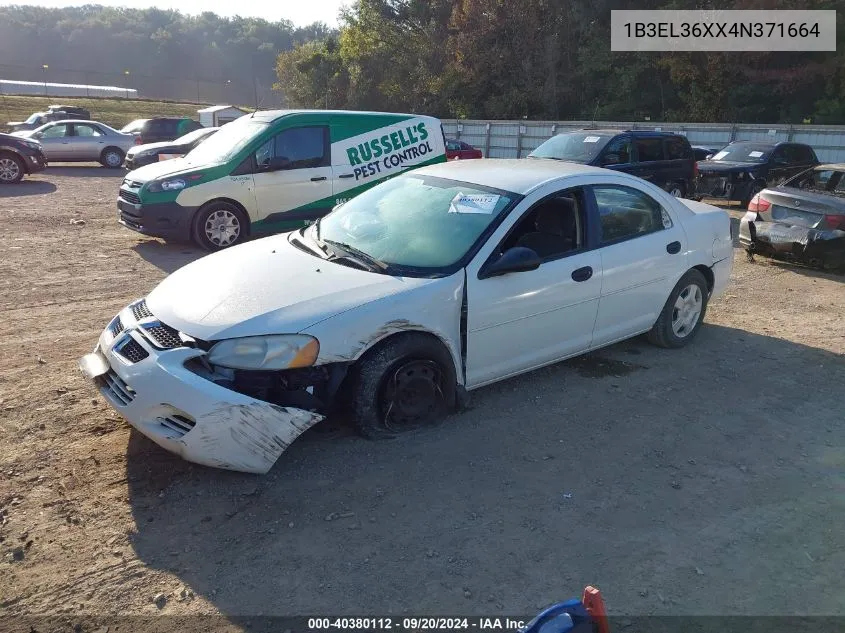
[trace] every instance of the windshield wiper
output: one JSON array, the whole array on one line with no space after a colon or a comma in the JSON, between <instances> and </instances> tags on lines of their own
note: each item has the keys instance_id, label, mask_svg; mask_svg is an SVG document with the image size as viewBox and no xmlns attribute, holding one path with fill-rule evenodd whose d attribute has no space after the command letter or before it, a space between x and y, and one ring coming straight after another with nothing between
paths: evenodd
<instances>
[{"instance_id":1,"label":"windshield wiper","mask_svg":"<svg viewBox=\"0 0 845 633\"><path fill-rule=\"evenodd\" d=\"M360 261L372 269L384 271L388 269L388 264L348 244L327 239L322 241L337 250L338 249L345 251L355 259Z\"/></svg>"}]
</instances>

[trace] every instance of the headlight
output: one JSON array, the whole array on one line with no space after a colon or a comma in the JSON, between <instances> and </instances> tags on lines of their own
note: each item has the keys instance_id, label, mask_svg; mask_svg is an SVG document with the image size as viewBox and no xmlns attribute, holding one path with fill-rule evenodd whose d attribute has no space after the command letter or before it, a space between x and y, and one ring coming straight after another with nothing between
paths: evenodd
<instances>
[{"instance_id":1,"label":"headlight","mask_svg":"<svg viewBox=\"0 0 845 633\"><path fill-rule=\"evenodd\" d=\"M292 335L274 335L238 338L221 341L212 347L208 354L208 361L212 364L234 369L275 370L312 366L316 360L319 352L319 341L308 335L294 334Z\"/></svg>"},{"instance_id":2,"label":"headlight","mask_svg":"<svg viewBox=\"0 0 845 633\"><path fill-rule=\"evenodd\" d=\"M164 191L173 191L180 190L186 187L186 180L179 178L171 179L151 182L148 186L148 191L154 193Z\"/></svg>"},{"instance_id":3,"label":"headlight","mask_svg":"<svg viewBox=\"0 0 845 633\"><path fill-rule=\"evenodd\" d=\"M32 149L39 150L42 148L40 142L36 141L30 141L26 140L22 142L26 146Z\"/></svg>"}]
</instances>

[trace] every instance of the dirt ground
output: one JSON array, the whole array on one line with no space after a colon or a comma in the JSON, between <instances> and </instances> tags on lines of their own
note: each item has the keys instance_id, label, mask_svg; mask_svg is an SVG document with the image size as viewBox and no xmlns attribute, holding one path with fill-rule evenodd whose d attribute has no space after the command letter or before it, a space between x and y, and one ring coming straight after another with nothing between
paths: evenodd
<instances>
[{"instance_id":1,"label":"dirt ground","mask_svg":"<svg viewBox=\"0 0 845 633\"><path fill-rule=\"evenodd\" d=\"M475 392L472 409L440 426L386 442L369 442L342 428L315 428L293 444L267 476L259 477L190 466L133 432L76 369L77 358L92 349L102 328L125 304L149 292L168 272L199 256L198 250L139 237L116 223L115 197L123 172L59 166L0 193L0 614L223 614L233 619L263 615L530 614L552 602L570 598L588 584L600 586L612 614L845 614L842 575L845 564L845 426L843 422L845 278L763 260L749 264L739 249L728 295L713 302L697 342L682 351L660 350L639 339Z\"/></svg>"}]
</instances>

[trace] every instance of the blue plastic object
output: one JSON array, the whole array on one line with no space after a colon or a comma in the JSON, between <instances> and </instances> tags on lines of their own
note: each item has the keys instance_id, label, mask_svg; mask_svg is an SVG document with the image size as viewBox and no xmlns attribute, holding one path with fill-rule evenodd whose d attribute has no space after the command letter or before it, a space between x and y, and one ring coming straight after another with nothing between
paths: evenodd
<instances>
[{"instance_id":1,"label":"blue plastic object","mask_svg":"<svg viewBox=\"0 0 845 633\"><path fill-rule=\"evenodd\" d=\"M545 609L522 629L520 633L594 633L594 622L580 599L573 599L568 601L554 605Z\"/></svg>"}]
</instances>

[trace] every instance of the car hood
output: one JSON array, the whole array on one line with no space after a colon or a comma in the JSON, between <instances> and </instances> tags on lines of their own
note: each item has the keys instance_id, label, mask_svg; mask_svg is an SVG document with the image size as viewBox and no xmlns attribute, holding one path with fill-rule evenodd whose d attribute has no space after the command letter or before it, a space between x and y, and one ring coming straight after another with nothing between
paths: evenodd
<instances>
[{"instance_id":1,"label":"car hood","mask_svg":"<svg viewBox=\"0 0 845 633\"><path fill-rule=\"evenodd\" d=\"M151 312L164 323L198 339L209 341L248 336L300 332L321 321L359 306L435 282L431 279L396 277L361 270L330 262L304 252L289 243L287 233L257 240L206 256L176 271L159 284L147 297L147 304Z\"/></svg>"},{"instance_id":2,"label":"car hood","mask_svg":"<svg viewBox=\"0 0 845 633\"><path fill-rule=\"evenodd\" d=\"M177 176L193 172L199 169L217 166L215 165L197 163L193 162L186 157L181 157L170 160L151 163L128 173L127 178L131 176L131 180L138 182L143 184L152 180L167 176Z\"/></svg>"},{"instance_id":3,"label":"car hood","mask_svg":"<svg viewBox=\"0 0 845 633\"><path fill-rule=\"evenodd\" d=\"M150 151L160 151L166 149L176 148L179 147L172 142L163 141L163 142L150 143L136 146L129 150L128 155L135 155Z\"/></svg>"},{"instance_id":4,"label":"car hood","mask_svg":"<svg viewBox=\"0 0 845 633\"><path fill-rule=\"evenodd\" d=\"M23 137L26 138L31 137L34 131L35 130L17 130L13 132L10 134L13 136Z\"/></svg>"},{"instance_id":5,"label":"car hood","mask_svg":"<svg viewBox=\"0 0 845 633\"><path fill-rule=\"evenodd\" d=\"M761 163L725 161L724 161L699 161L697 164L700 172L725 173L731 173L746 172L764 165Z\"/></svg>"}]
</instances>

